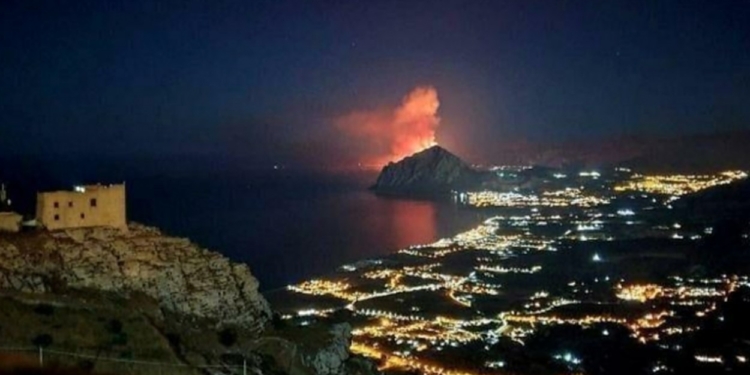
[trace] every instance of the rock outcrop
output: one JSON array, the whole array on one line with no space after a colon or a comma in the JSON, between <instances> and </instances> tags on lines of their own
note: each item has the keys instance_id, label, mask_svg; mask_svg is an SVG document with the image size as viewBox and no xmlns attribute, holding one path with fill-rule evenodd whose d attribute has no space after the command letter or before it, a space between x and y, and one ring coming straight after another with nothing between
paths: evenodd
<instances>
[{"instance_id":1,"label":"rock outcrop","mask_svg":"<svg viewBox=\"0 0 750 375\"><path fill-rule=\"evenodd\" d=\"M163 235L157 229L132 223L128 231L106 228L91 228L49 232L44 231L0 235L0 288L32 293L46 293L61 290L85 290L92 289L126 295L141 293L156 300L162 309L183 316L215 321L217 325L238 325L260 331L271 315L270 307L258 290L258 282L245 264L234 263L219 254L199 247L186 239Z\"/></svg>"},{"instance_id":2,"label":"rock outcrop","mask_svg":"<svg viewBox=\"0 0 750 375\"><path fill-rule=\"evenodd\" d=\"M438 146L434 146L384 167L372 189L377 193L399 195L420 195L433 196L446 194L455 189L471 186L477 183L480 174L455 155Z\"/></svg>"},{"instance_id":3,"label":"rock outcrop","mask_svg":"<svg viewBox=\"0 0 750 375\"><path fill-rule=\"evenodd\" d=\"M302 362L308 367L314 369L316 374L327 375L345 374L344 367L344 363L349 357L349 348L351 341L351 327L348 323L334 324L329 331L330 338L317 350L311 353L302 355Z\"/></svg>"},{"instance_id":4,"label":"rock outcrop","mask_svg":"<svg viewBox=\"0 0 750 375\"><path fill-rule=\"evenodd\" d=\"M259 338L256 345L256 351L272 356L283 372L290 375L305 375L311 373L318 375L369 375L378 373L376 366L371 360L350 353L349 349L352 339L352 329L350 323L335 323L317 322L312 325L304 328L298 327L289 327L287 332L275 332L283 336L272 335Z\"/></svg>"}]
</instances>

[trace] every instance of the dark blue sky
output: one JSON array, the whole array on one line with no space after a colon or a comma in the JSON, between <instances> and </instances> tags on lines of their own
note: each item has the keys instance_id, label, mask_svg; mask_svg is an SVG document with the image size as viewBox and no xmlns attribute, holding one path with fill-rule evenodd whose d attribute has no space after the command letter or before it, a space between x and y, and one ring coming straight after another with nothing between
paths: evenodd
<instances>
[{"instance_id":1,"label":"dark blue sky","mask_svg":"<svg viewBox=\"0 0 750 375\"><path fill-rule=\"evenodd\" d=\"M277 161L326 164L343 158L351 145L331 127L331 119L357 109L395 105L414 85L435 85L441 98L439 141L451 148L487 155L504 142L522 139L550 141L638 134L688 134L750 127L750 1L180 1L4 1L0 2L0 151L18 154L126 154L131 155L228 154L259 163Z\"/></svg>"}]
</instances>

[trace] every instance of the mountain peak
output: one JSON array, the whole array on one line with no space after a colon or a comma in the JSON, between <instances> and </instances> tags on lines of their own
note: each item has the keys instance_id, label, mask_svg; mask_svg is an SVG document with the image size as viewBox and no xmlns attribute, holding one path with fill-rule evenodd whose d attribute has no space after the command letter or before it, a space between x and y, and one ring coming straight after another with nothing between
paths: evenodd
<instances>
[{"instance_id":1,"label":"mountain peak","mask_svg":"<svg viewBox=\"0 0 750 375\"><path fill-rule=\"evenodd\" d=\"M440 195L448 193L454 189L467 184L474 179L476 173L471 167L458 157L445 149L436 145L416 153L397 162L388 164L383 169L372 189L379 193L401 195Z\"/></svg>"},{"instance_id":2,"label":"mountain peak","mask_svg":"<svg viewBox=\"0 0 750 375\"><path fill-rule=\"evenodd\" d=\"M391 162L382 169L384 170L389 166L404 163L408 164L411 163L425 163L431 161L438 161L445 159L458 163L464 164L466 167L470 167L459 158L459 157L440 146L436 145L422 150L411 155L407 156L400 160L395 162Z\"/></svg>"},{"instance_id":3,"label":"mountain peak","mask_svg":"<svg viewBox=\"0 0 750 375\"><path fill-rule=\"evenodd\" d=\"M430 147L422 150L416 153L411 155L412 157L420 155L449 155L455 157L457 157L456 156L447 150L442 147L438 145L434 145Z\"/></svg>"}]
</instances>

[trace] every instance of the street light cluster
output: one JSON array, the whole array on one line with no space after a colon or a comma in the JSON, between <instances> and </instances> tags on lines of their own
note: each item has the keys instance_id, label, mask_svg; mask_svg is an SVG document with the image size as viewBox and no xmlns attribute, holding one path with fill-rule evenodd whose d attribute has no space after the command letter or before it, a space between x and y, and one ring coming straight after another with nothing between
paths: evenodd
<instances>
[{"instance_id":1,"label":"street light cluster","mask_svg":"<svg viewBox=\"0 0 750 375\"><path fill-rule=\"evenodd\" d=\"M502 192L489 190L472 192L473 191L466 192L461 194L461 203L475 207L582 207L586 208L609 204L611 199L586 193L580 188L564 188L566 189L543 192L541 194L527 193L521 193L513 191L509 192Z\"/></svg>"},{"instance_id":2,"label":"street light cluster","mask_svg":"<svg viewBox=\"0 0 750 375\"><path fill-rule=\"evenodd\" d=\"M612 184L599 190L579 186L525 194L492 192L462 193L464 199L482 199L474 204L512 208L462 233L427 244L410 246L384 261L375 260L347 265L336 275L289 286L287 291L315 296L336 297L355 317L351 351L380 360L382 369L393 368L410 369L431 375L466 375L504 372L514 364L497 357L481 361L470 371L454 368L453 364L439 362L437 352L478 342L488 347L504 338L523 343L542 327L566 324L595 329L610 340L617 336L611 328L594 327L603 324L615 324L625 328L631 337L644 344L673 345L673 340L696 330L700 319L711 315L733 290L750 284L748 276L725 275L705 278L663 277L643 281L607 270L623 257L597 245L587 248L582 258L595 274L583 273L555 284L526 284L526 280L543 280L554 266L543 253L564 249L576 240L621 240L624 231L632 231L633 225L649 226L651 235L668 237L677 231L691 235L689 222L672 216L665 222L648 222L649 211L666 208L647 194L665 194L671 197L748 177L745 173L736 171L712 175L643 176L627 173L627 179L615 184L606 174L562 175L554 179L562 184L583 177L592 184ZM302 309L283 317L302 319L332 314L329 298L325 309ZM587 360L564 351L550 353L550 357L574 368ZM625 205L611 204L613 199L635 199ZM719 357L703 356L696 361L716 362ZM621 192L642 191L637 199ZM514 280L524 280L520 288L514 290ZM488 304L497 310L481 311ZM530 253L541 258L524 258Z\"/></svg>"},{"instance_id":3,"label":"street light cluster","mask_svg":"<svg viewBox=\"0 0 750 375\"><path fill-rule=\"evenodd\" d=\"M737 180L747 178L747 173L743 171L726 171L721 173L710 175L682 175L678 174L670 175L645 175L635 174L628 180L614 187L615 192L636 191L661 195L680 196L702 190L719 185L729 184Z\"/></svg>"}]
</instances>

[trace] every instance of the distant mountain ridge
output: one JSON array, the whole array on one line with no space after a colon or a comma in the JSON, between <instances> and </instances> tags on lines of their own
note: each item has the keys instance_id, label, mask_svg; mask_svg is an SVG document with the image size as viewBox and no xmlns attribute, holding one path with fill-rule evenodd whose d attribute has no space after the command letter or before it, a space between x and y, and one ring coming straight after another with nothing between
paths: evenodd
<instances>
[{"instance_id":1,"label":"distant mountain ridge","mask_svg":"<svg viewBox=\"0 0 750 375\"><path fill-rule=\"evenodd\" d=\"M395 195L437 196L448 194L451 190L476 184L479 180L480 173L455 155L439 146L433 146L394 163L390 163L384 167L371 189L380 194Z\"/></svg>"},{"instance_id":2,"label":"distant mountain ridge","mask_svg":"<svg viewBox=\"0 0 750 375\"><path fill-rule=\"evenodd\" d=\"M499 141L490 153L482 154L476 149L477 155L471 155L472 150L467 151L474 159L483 163L497 165L505 164L514 165L540 165L554 167L579 166L590 168L617 166L627 166L644 173L707 173L730 169L750 169L750 130L739 129L731 131L718 131L706 133L675 135L664 135L648 134L562 141L530 141L521 139L513 140L507 139Z\"/></svg>"}]
</instances>

